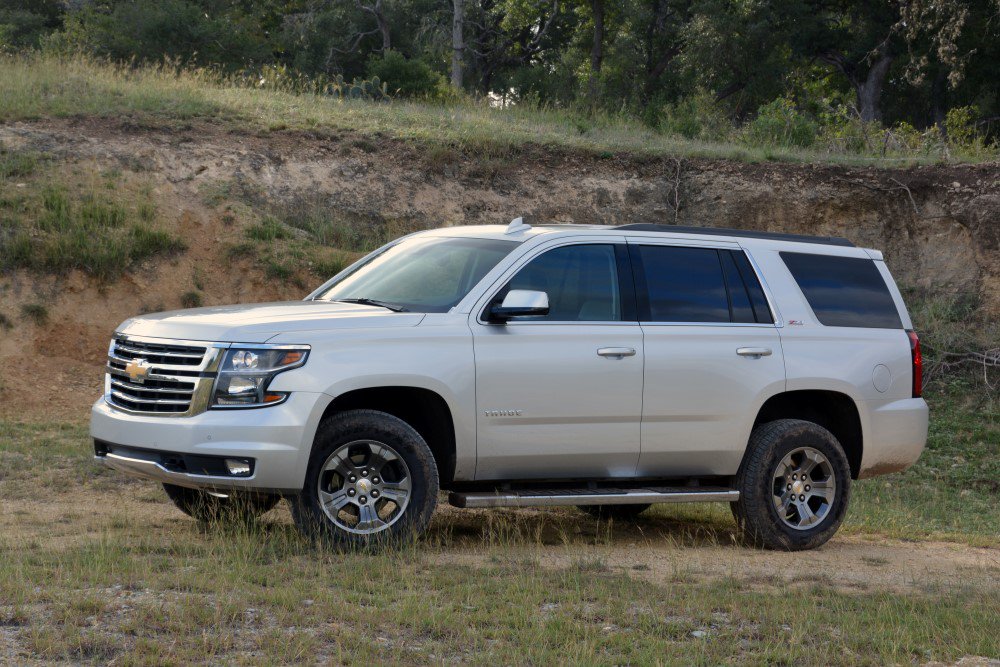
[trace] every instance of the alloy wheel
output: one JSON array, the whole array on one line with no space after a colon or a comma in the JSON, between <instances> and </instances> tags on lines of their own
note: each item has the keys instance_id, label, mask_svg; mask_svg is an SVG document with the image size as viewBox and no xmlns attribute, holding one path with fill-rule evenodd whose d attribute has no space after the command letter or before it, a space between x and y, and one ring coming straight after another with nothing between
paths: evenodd
<instances>
[{"instance_id":1,"label":"alloy wheel","mask_svg":"<svg viewBox=\"0 0 1000 667\"><path fill-rule=\"evenodd\" d=\"M800 447L788 453L777 465L772 476L772 487L773 503L779 517L785 525L796 530L808 530L822 522L829 514L836 492L836 478L832 464L820 451L811 447Z\"/></svg>"},{"instance_id":2,"label":"alloy wheel","mask_svg":"<svg viewBox=\"0 0 1000 667\"><path fill-rule=\"evenodd\" d=\"M346 444L334 451L324 463L318 480L318 498L325 514L338 528L354 534L368 535L378 533L388 528L401 518L409 502L412 486L410 471L404 460L392 447L374 440L357 440Z\"/></svg>"}]
</instances>

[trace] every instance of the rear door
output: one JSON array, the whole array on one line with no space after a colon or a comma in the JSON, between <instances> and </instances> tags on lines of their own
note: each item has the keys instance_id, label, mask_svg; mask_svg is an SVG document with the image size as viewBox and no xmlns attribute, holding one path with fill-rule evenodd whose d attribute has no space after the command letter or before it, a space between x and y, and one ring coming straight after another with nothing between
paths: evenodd
<instances>
[{"instance_id":1,"label":"rear door","mask_svg":"<svg viewBox=\"0 0 1000 667\"><path fill-rule=\"evenodd\" d=\"M477 441L477 479L598 478L634 475L639 453L643 371L642 333L635 317L635 302L624 237L601 236L560 242L537 249L508 273L474 312L472 320L476 365ZM503 324L488 323L482 315L492 302L500 302L509 289L539 290L548 293L551 313L544 317L515 319Z\"/></svg>"},{"instance_id":2,"label":"rear door","mask_svg":"<svg viewBox=\"0 0 1000 667\"><path fill-rule=\"evenodd\" d=\"M784 389L785 376L781 346L773 312L751 262L738 244L630 238L630 254L635 275L639 316L644 336L645 364L639 476L732 475L738 470L755 416L767 397Z\"/></svg>"}]
</instances>

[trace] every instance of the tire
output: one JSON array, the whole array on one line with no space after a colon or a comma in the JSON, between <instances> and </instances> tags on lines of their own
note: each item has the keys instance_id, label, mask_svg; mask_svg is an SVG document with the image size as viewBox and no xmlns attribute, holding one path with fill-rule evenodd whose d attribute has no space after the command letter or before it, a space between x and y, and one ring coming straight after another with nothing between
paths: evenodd
<instances>
[{"instance_id":1,"label":"tire","mask_svg":"<svg viewBox=\"0 0 1000 667\"><path fill-rule=\"evenodd\" d=\"M296 526L307 535L324 540L341 549L361 549L378 545L397 545L416 538L426 530L436 505L439 486L437 467L431 450L417 431L397 417L375 410L350 410L326 419L318 430L306 475L304 489L291 505Z\"/></svg>"},{"instance_id":2,"label":"tire","mask_svg":"<svg viewBox=\"0 0 1000 667\"><path fill-rule=\"evenodd\" d=\"M168 484L163 484L164 491L178 509L200 522L206 523L223 522L248 522L256 519L276 506L281 499L279 495L242 493L225 496L212 494L206 491Z\"/></svg>"},{"instance_id":3,"label":"tire","mask_svg":"<svg viewBox=\"0 0 1000 667\"><path fill-rule=\"evenodd\" d=\"M643 512L652 506L648 503L642 504L623 504L601 505L583 505L577 506L579 510L599 520L612 520L618 522L635 521L639 516Z\"/></svg>"},{"instance_id":4,"label":"tire","mask_svg":"<svg viewBox=\"0 0 1000 667\"><path fill-rule=\"evenodd\" d=\"M747 543L762 548L793 551L817 548L832 538L844 519L850 496L851 478L848 460L838 440L826 429L812 422L790 419L783 419L760 425L753 431L746 454L734 483L741 498L731 506L739 528Z\"/></svg>"}]
</instances>

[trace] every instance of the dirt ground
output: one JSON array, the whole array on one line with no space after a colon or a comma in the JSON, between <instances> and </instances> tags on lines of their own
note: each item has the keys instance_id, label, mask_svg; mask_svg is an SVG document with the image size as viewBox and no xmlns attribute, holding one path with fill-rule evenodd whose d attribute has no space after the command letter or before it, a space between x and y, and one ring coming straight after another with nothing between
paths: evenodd
<instances>
[{"instance_id":1,"label":"dirt ground","mask_svg":"<svg viewBox=\"0 0 1000 667\"><path fill-rule=\"evenodd\" d=\"M820 549L795 554L748 549L737 544L733 526L721 528L677 518L668 511L655 508L635 524L600 524L571 508L545 509L459 510L449 506L443 493L422 551L427 565L487 566L501 554L512 562L530 562L556 571L579 563L582 558L602 569L617 570L656 584L673 581L737 578L761 589L822 584L837 590L858 593L870 590L931 593L960 583L1000 589L1000 548L976 547L954 543L900 540L841 534ZM194 528L194 523L175 509L156 484L126 479L112 473L95 486L90 483L39 498L16 494L0 499L0 532L13 542L34 544L43 549L65 549L111 533L124 522L138 531L178 535ZM284 503L264 518L274 529L291 529L291 517Z\"/></svg>"}]
</instances>

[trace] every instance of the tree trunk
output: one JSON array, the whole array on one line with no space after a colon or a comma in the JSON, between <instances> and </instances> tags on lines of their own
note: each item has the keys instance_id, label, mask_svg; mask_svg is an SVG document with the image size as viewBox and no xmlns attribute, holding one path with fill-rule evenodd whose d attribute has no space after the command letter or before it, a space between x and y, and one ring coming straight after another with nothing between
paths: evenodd
<instances>
[{"instance_id":1,"label":"tree trunk","mask_svg":"<svg viewBox=\"0 0 1000 667\"><path fill-rule=\"evenodd\" d=\"M933 121L942 139L947 140L947 129L946 125L947 105L947 78L944 71L939 71L934 78L931 89L931 97Z\"/></svg>"},{"instance_id":2,"label":"tree trunk","mask_svg":"<svg viewBox=\"0 0 1000 667\"><path fill-rule=\"evenodd\" d=\"M883 52L872 65L864 79L858 78L855 85L859 112L863 122L881 122L882 116L880 104L883 85L893 59L893 55Z\"/></svg>"},{"instance_id":3,"label":"tree trunk","mask_svg":"<svg viewBox=\"0 0 1000 667\"><path fill-rule=\"evenodd\" d=\"M605 13L604 0L591 0L594 25L593 41L590 62L591 66L588 90L588 95L591 106L598 104L599 82L603 60L604 23Z\"/></svg>"},{"instance_id":4,"label":"tree trunk","mask_svg":"<svg viewBox=\"0 0 1000 667\"><path fill-rule=\"evenodd\" d=\"M362 4L361 0L355 0L357 7L362 10L372 15L376 21L378 29L382 38L382 48L381 50L383 55L387 53L391 50L391 35L389 23L382 8L382 0L376 0L373 6L366 5Z\"/></svg>"},{"instance_id":5,"label":"tree trunk","mask_svg":"<svg viewBox=\"0 0 1000 667\"><path fill-rule=\"evenodd\" d=\"M451 81L452 86L458 89L462 89L463 81L464 43L463 29L464 17L464 0L453 0L452 48Z\"/></svg>"}]
</instances>

